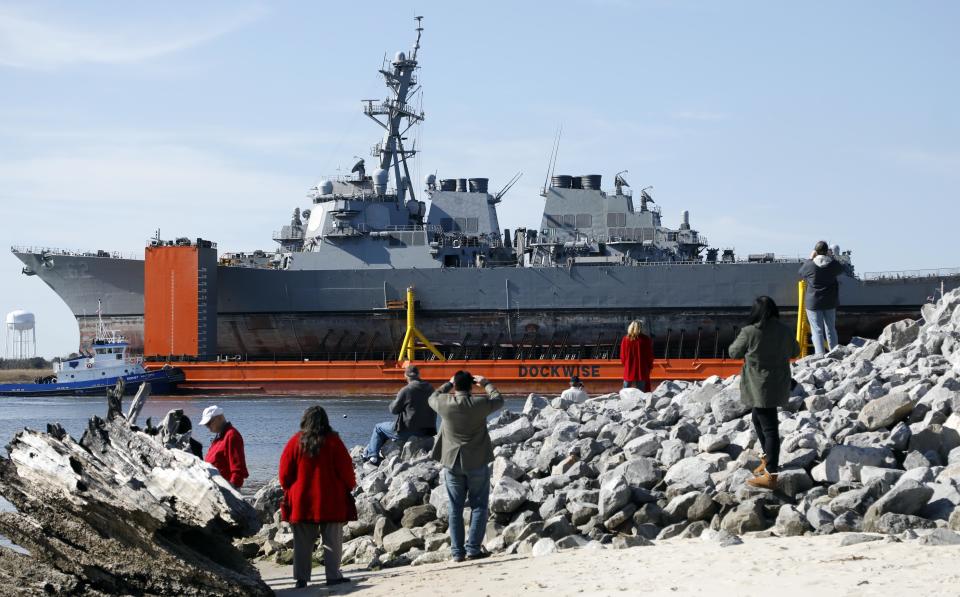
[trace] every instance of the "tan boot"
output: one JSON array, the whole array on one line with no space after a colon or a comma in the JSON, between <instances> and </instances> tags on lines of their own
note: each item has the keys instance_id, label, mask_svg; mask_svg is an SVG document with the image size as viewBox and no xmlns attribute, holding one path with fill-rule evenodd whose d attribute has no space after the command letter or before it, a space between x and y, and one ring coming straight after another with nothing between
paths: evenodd
<instances>
[{"instance_id":1,"label":"tan boot","mask_svg":"<svg viewBox=\"0 0 960 597\"><path fill-rule=\"evenodd\" d=\"M747 480L747 484L753 487L763 489L776 490L777 486L777 474L772 474L765 471L762 475L755 478Z\"/></svg>"},{"instance_id":2,"label":"tan boot","mask_svg":"<svg viewBox=\"0 0 960 597\"><path fill-rule=\"evenodd\" d=\"M754 475L761 475L766 472L767 460L765 456L761 456L760 465L752 471Z\"/></svg>"}]
</instances>

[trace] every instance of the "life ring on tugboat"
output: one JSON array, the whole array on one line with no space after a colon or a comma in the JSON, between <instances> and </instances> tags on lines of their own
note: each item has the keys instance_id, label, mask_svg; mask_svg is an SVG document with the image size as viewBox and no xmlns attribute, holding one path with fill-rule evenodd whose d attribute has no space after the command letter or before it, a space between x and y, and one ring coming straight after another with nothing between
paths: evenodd
<instances>
[{"instance_id":1,"label":"life ring on tugboat","mask_svg":"<svg viewBox=\"0 0 960 597\"><path fill-rule=\"evenodd\" d=\"M91 362L87 362L86 364L86 368L91 368L93 367L93 363Z\"/></svg>"}]
</instances>

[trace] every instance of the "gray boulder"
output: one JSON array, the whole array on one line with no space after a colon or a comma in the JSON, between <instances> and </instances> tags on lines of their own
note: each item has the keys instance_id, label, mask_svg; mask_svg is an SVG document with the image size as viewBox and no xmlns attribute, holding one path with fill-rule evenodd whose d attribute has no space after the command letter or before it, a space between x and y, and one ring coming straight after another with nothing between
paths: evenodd
<instances>
[{"instance_id":1,"label":"gray boulder","mask_svg":"<svg viewBox=\"0 0 960 597\"><path fill-rule=\"evenodd\" d=\"M527 415L535 416L540 410L550 405L550 401L544 397L538 394L531 393L528 396L523 408L522 412Z\"/></svg>"},{"instance_id":2,"label":"gray boulder","mask_svg":"<svg viewBox=\"0 0 960 597\"><path fill-rule=\"evenodd\" d=\"M624 477L628 485L650 489L660 481L663 476L662 470L655 459L651 458L633 458L623 463L616 468L614 472Z\"/></svg>"},{"instance_id":3,"label":"gray boulder","mask_svg":"<svg viewBox=\"0 0 960 597\"><path fill-rule=\"evenodd\" d=\"M750 408L741 401L740 396L739 388L728 388L723 390L711 399L710 404L710 408L718 422L722 423L739 418L749 412Z\"/></svg>"},{"instance_id":4,"label":"gray boulder","mask_svg":"<svg viewBox=\"0 0 960 597\"><path fill-rule=\"evenodd\" d=\"M843 546L850 546L869 542L873 542L883 540L884 536L880 534L851 533L844 536L841 540L840 545Z\"/></svg>"},{"instance_id":5,"label":"gray boulder","mask_svg":"<svg viewBox=\"0 0 960 597\"><path fill-rule=\"evenodd\" d=\"M960 545L960 534L950 530L942 528L938 528L926 535L920 537L918 543L922 545L934 546L955 545Z\"/></svg>"},{"instance_id":6,"label":"gray boulder","mask_svg":"<svg viewBox=\"0 0 960 597\"><path fill-rule=\"evenodd\" d=\"M508 514L515 511L526 502L528 493L527 487L515 480L509 477L502 477L494 488L490 495L489 502L489 507L492 512Z\"/></svg>"},{"instance_id":7,"label":"gray boulder","mask_svg":"<svg viewBox=\"0 0 960 597\"><path fill-rule=\"evenodd\" d=\"M712 543L721 547L729 547L739 545L743 543L743 540L738 536L724 529L719 530L705 529L700 535L700 540Z\"/></svg>"},{"instance_id":8,"label":"gray boulder","mask_svg":"<svg viewBox=\"0 0 960 597\"><path fill-rule=\"evenodd\" d=\"M676 522L686 519L690 507L702 493L696 491L692 491L677 496L670 500L668 504L663 508L663 512L669 521Z\"/></svg>"},{"instance_id":9,"label":"gray boulder","mask_svg":"<svg viewBox=\"0 0 960 597\"><path fill-rule=\"evenodd\" d=\"M717 513L717 505L710 495L705 493L698 493L697 497L689 506L687 510L687 519L692 522L701 521L708 521Z\"/></svg>"},{"instance_id":10,"label":"gray boulder","mask_svg":"<svg viewBox=\"0 0 960 597\"><path fill-rule=\"evenodd\" d=\"M795 497L799 494L809 490L813 485L813 481L804 469L800 468L794 469L781 469L778 474L777 483L778 490L790 497Z\"/></svg>"},{"instance_id":11,"label":"gray boulder","mask_svg":"<svg viewBox=\"0 0 960 597\"><path fill-rule=\"evenodd\" d=\"M383 537L383 548L389 554L396 555L403 554L414 548L423 549L423 539L414 534L410 529L402 528Z\"/></svg>"},{"instance_id":12,"label":"gray boulder","mask_svg":"<svg viewBox=\"0 0 960 597\"><path fill-rule=\"evenodd\" d=\"M534 543L531 553L532 557L540 557L554 553L558 550L556 543L553 539L547 538L541 538Z\"/></svg>"},{"instance_id":13,"label":"gray boulder","mask_svg":"<svg viewBox=\"0 0 960 597\"><path fill-rule=\"evenodd\" d=\"M908 416L913 409L913 402L907 394L902 392L894 392L878 398L867 403L861 411L858 417L858 421L871 431L891 427Z\"/></svg>"},{"instance_id":14,"label":"gray boulder","mask_svg":"<svg viewBox=\"0 0 960 597\"><path fill-rule=\"evenodd\" d=\"M615 475L609 479L601 486L599 496L599 515L605 520L615 513L631 500L632 492L623 475Z\"/></svg>"},{"instance_id":15,"label":"gray boulder","mask_svg":"<svg viewBox=\"0 0 960 597\"><path fill-rule=\"evenodd\" d=\"M825 460L813 468L812 474L814 481L836 483L841 480L841 468L847 465L882 467L887 465L893 466L895 461L892 451L888 448L879 448L859 447L844 445L836 445L831 448Z\"/></svg>"},{"instance_id":16,"label":"gray boulder","mask_svg":"<svg viewBox=\"0 0 960 597\"><path fill-rule=\"evenodd\" d=\"M892 323L885 327L877 341L889 350L897 350L908 345L917 339L921 327L917 321L906 319Z\"/></svg>"},{"instance_id":17,"label":"gray boulder","mask_svg":"<svg viewBox=\"0 0 960 597\"><path fill-rule=\"evenodd\" d=\"M429 522L436 519L436 509L432 506L428 504L410 507L403 514L401 521L401 526L410 529L423 526Z\"/></svg>"},{"instance_id":18,"label":"gray boulder","mask_svg":"<svg viewBox=\"0 0 960 597\"><path fill-rule=\"evenodd\" d=\"M814 529L819 532L823 532L824 528L833 523L835 517L828 511L820 507L814 506L809 509L806 514L806 519Z\"/></svg>"},{"instance_id":19,"label":"gray boulder","mask_svg":"<svg viewBox=\"0 0 960 597\"><path fill-rule=\"evenodd\" d=\"M767 522L765 518L763 506L758 499L752 499L741 503L723 517L720 525L722 529L734 534L739 535L748 532L764 530L767 526Z\"/></svg>"},{"instance_id":20,"label":"gray boulder","mask_svg":"<svg viewBox=\"0 0 960 597\"><path fill-rule=\"evenodd\" d=\"M610 546L614 549L625 549L634 547L649 546L655 545L651 541L643 537L639 536L618 535L613 538Z\"/></svg>"},{"instance_id":21,"label":"gray boulder","mask_svg":"<svg viewBox=\"0 0 960 597\"><path fill-rule=\"evenodd\" d=\"M681 460L672 466L667 472L664 478L664 482L668 485L677 484L683 484L688 485L694 488L701 489L712 486L713 482L710 475L715 469L713 464L699 457L689 457Z\"/></svg>"},{"instance_id":22,"label":"gray boulder","mask_svg":"<svg viewBox=\"0 0 960 597\"><path fill-rule=\"evenodd\" d=\"M623 447L624 452L631 458L642 457L651 457L656 455L664 438L661 434L644 434L629 441Z\"/></svg>"},{"instance_id":23,"label":"gray boulder","mask_svg":"<svg viewBox=\"0 0 960 597\"><path fill-rule=\"evenodd\" d=\"M258 490L254 496L253 502L253 506L256 511L261 522L265 524L270 522L277 511L283 498L283 490L280 485L278 478L275 478Z\"/></svg>"},{"instance_id":24,"label":"gray boulder","mask_svg":"<svg viewBox=\"0 0 960 597\"><path fill-rule=\"evenodd\" d=\"M783 504L780 509L774 527L774 531L777 535L785 537L802 535L812 529L805 516L794 506L789 504Z\"/></svg>"},{"instance_id":25,"label":"gray boulder","mask_svg":"<svg viewBox=\"0 0 960 597\"><path fill-rule=\"evenodd\" d=\"M503 456L497 456L494 460L492 467L491 481L495 486L502 477L508 477L515 480L519 479L525 474L524 470L510 459Z\"/></svg>"},{"instance_id":26,"label":"gray boulder","mask_svg":"<svg viewBox=\"0 0 960 597\"><path fill-rule=\"evenodd\" d=\"M841 514L845 512L853 512L859 514L865 513L867 509L874 501L872 490L869 486L850 490L839 494L828 503L827 509L835 515Z\"/></svg>"},{"instance_id":27,"label":"gray boulder","mask_svg":"<svg viewBox=\"0 0 960 597\"><path fill-rule=\"evenodd\" d=\"M536 431L534 426L527 417L522 417L502 427L490 430L489 434L491 442L494 447L506 444L518 444L523 442L533 436Z\"/></svg>"},{"instance_id":28,"label":"gray boulder","mask_svg":"<svg viewBox=\"0 0 960 597\"><path fill-rule=\"evenodd\" d=\"M869 532L881 532L876 530L877 520L883 515L889 513L907 515L912 515L920 511L927 503L934 492L932 488L912 480L903 480L869 507L864 518L864 529Z\"/></svg>"},{"instance_id":29,"label":"gray boulder","mask_svg":"<svg viewBox=\"0 0 960 597\"><path fill-rule=\"evenodd\" d=\"M730 438L725 434L706 434L700 436L698 442L699 451L708 453L720 451L730 445Z\"/></svg>"},{"instance_id":30,"label":"gray boulder","mask_svg":"<svg viewBox=\"0 0 960 597\"><path fill-rule=\"evenodd\" d=\"M882 515L871 523L869 528L864 523L864 530L870 532L884 533L890 535L896 535L916 529L928 529L937 527L934 522L917 516L893 513L887 513Z\"/></svg>"}]
</instances>

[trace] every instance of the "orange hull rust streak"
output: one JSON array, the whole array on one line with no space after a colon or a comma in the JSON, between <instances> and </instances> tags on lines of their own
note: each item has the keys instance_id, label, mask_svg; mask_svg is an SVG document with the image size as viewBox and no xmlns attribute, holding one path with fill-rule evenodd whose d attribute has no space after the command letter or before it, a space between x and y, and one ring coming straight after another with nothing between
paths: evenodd
<instances>
[{"instance_id":1,"label":"orange hull rust streak","mask_svg":"<svg viewBox=\"0 0 960 597\"><path fill-rule=\"evenodd\" d=\"M200 394L276 394L334 396L364 396L394 394L404 382L402 365L378 361L291 361L241 362L225 361L221 362L188 362L176 363L184 372L187 380L179 385L182 392ZM437 385L449 379L458 370L465 369L476 375L485 375L504 393L521 395L532 392L558 393L568 386L570 375L578 375L589 393L597 394L615 391L622 387L622 365L616 360L536 360L506 360L432 361L417 362L422 378ZM714 375L725 377L739 372L743 361L728 359L673 359L656 361L651 376L654 384L667 380L702 380ZM160 368L162 363L147 363L147 369Z\"/></svg>"}]
</instances>

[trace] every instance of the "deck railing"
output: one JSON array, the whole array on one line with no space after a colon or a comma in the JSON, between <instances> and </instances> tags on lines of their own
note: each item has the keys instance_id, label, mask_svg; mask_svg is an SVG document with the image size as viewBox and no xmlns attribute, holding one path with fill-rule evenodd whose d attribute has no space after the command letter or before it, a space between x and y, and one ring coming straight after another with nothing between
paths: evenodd
<instances>
[{"instance_id":1,"label":"deck railing","mask_svg":"<svg viewBox=\"0 0 960 597\"><path fill-rule=\"evenodd\" d=\"M60 248L35 246L13 245L10 250L15 253L36 254L44 254L55 256L94 257L114 259L122 259L143 260L143 253L96 250L96 251L69 250Z\"/></svg>"},{"instance_id":2,"label":"deck railing","mask_svg":"<svg viewBox=\"0 0 960 597\"><path fill-rule=\"evenodd\" d=\"M876 281L874 282L892 281L907 279L937 278L960 277L960 268L940 268L936 269L924 269L878 272L869 272L862 274L862 279L867 282Z\"/></svg>"}]
</instances>

